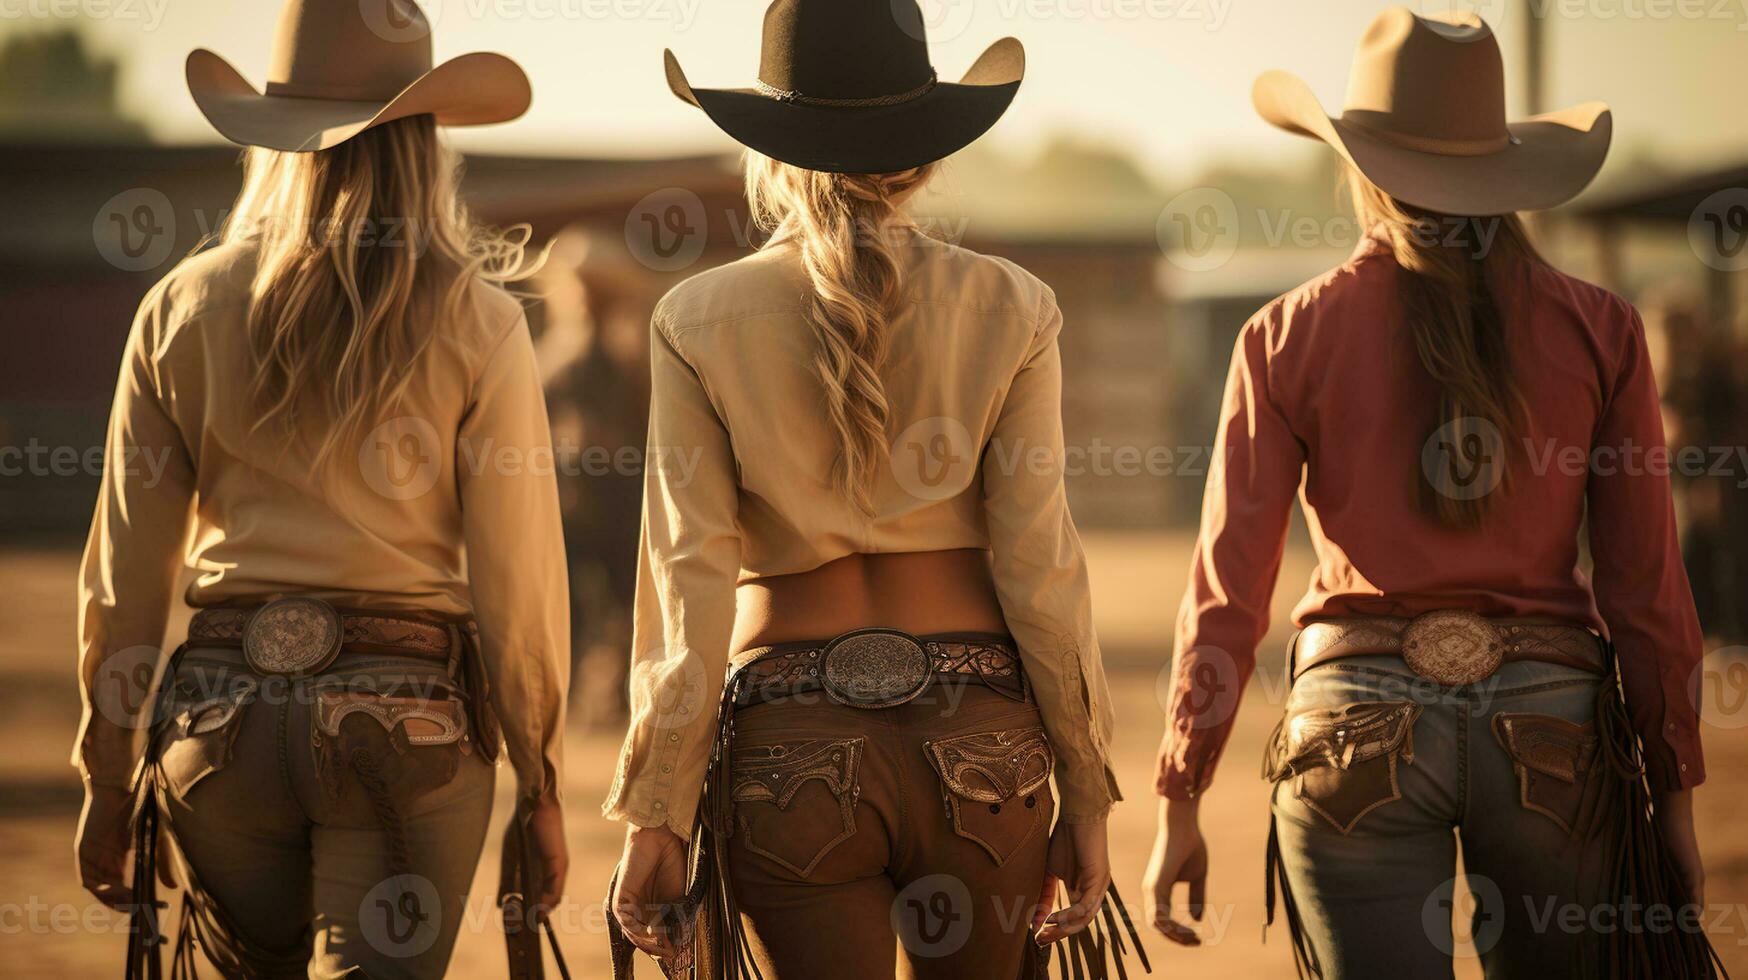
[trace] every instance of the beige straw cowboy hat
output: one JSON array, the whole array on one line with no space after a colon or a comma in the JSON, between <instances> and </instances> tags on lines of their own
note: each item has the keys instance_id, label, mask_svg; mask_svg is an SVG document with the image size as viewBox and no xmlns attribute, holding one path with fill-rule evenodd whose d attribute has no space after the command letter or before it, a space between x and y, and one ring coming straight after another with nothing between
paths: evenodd
<instances>
[{"instance_id":1,"label":"beige straw cowboy hat","mask_svg":"<svg viewBox=\"0 0 1748 980\"><path fill-rule=\"evenodd\" d=\"M1510 123L1506 122L1503 61L1491 29L1474 14L1462 13L1427 19L1399 6L1380 13L1362 37L1351 69L1346 104L1340 116L1330 117L1304 81L1284 71L1267 71L1253 85L1253 104L1264 119L1283 130L1324 141L1382 190L1411 205L1450 215L1489 215L1554 207L1579 193L1599 171L1611 141L1612 118L1604 103L1591 102Z\"/></svg>"},{"instance_id":2,"label":"beige straw cowboy hat","mask_svg":"<svg viewBox=\"0 0 1748 980\"><path fill-rule=\"evenodd\" d=\"M462 55L434 67L429 24L413 0L291 0L281 12L275 32L264 92L256 89L222 57L204 48L193 51L185 62L188 87L200 110L220 133L234 142L288 151L313 151L333 147L373 126L414 115L433 114L440 125L479 125L513 120L525 112L532 98L529 83L520 66L501 54L479 52Z\"/></svg>"}]
</instances>

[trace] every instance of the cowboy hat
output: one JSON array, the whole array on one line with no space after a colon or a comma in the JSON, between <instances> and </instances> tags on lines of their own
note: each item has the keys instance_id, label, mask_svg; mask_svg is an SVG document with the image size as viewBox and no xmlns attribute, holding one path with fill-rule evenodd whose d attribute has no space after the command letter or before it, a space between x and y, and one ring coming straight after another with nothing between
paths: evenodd
<instances>
[{"instance_id":1,"label":"cowboy hat","mask_svg":"<svg viewBox=\"0 0 1748 980\"><path fill-rule=\"evenodd\" d=\"M1346 105L1340 117L1329 116L1304 80L1283 71L1269 71L1256 80L1252 102L1262 118L1285 131L1325 141L1381 190L1410 205L1445 214L1475 216L1551 208L1577 195L1599 171L1611 141L1612 118L1606 104L1591 102L1510 123L1506 122L1503 63L1498 44L1487 24L1469 12L1427 19L1399 6L1380 13L1362 37L1351 70Z\"/></svg>"},{"instance_id":2,"label":"cowboy hat","mask_svg":"<svg viewBox=\"0 0 1748 980\"><path fill-rule=\"evenodd\" d=\"M287 151L312 151L330 148L373 126L409 116L432 113L443 126L479 125L512 120L525 112L532 98L529 82L519 65L496 53L468 53L434 67L429 24L413 0L292 0L280 11L264 92L256 90L228 61L208 49L193 50L186 62L187 85L199 109L221 134L234 142Z\"/></svg>"},{"instance_id":3,"label":"cowboy hat","mask_svg":"<svg viewBox=\"0 0 1748 980\"><path fill-rule=\"evenodd\" d=\"M760 72L754 88L693 88L672 51L664 51L666 78L675 96L705 112L717 126L738 142L769 157L810 170L846 173L888 173L909 169L947 157L985 133L1008 108L1024 75L1025 59L1022 45L1014 38L999 39L983 53L958 83L939 81L929 59L922 14L914 0L775 0L765 14Z\"/></svg>"}]
</instances>

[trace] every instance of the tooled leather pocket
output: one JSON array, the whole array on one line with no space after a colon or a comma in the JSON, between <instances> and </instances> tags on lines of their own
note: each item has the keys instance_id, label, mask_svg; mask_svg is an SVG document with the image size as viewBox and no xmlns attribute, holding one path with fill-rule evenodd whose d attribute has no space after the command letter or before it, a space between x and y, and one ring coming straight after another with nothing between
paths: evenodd
<instances>
[{"instance_id":1,"label":"tooled leather pocket","mask_svg":"<svg viewBox=\"0 0 1748 980\"><path fill-rule=\"evenodd\" d=\"M923 743L929 761L942 781L947 815L956 833L980 846L1001 866L1036 833L1048 825L1052 804L1048 783L1054 767L1054 757L1043 728L1034 726L946 737Z\"/></svg>"},{"instance_id":2,"label":"tooled leather pocket","mask_svg":"<svg viewBox=\"0 0 1748 980\"><path fill-rule=\"evenodd\" d=\"M860 796L859 769L864 746L863 737L802 739L772 744L736 746L731 753L731 794L741 846L800 877L808 877L830 851L855 833L855 808Z\"/></svg>"},{"instance_id":3,"label":"tooled leather pocket","mask_svg":"<svg viewBox=\"0 0 1748 980\"><path fill-rule=\"evenodd\" d=\"M221 674L222 686L206 687L196 682L179 682L171 697L167 730L157 760L165 788L172 798L183 799L201 781L227 764L247 707L255 696L259 685L250 678Z\"/></svg>"},{"instance_id":4,"label":"tooled leather pocket","mask_svg":"<svg viewBox=\"0 0 1748 980\"><path fill-rule=\"evenodd\" d=\"M346 775L363 764L399 801L410 801L450 782L457 773L461 758L472 753L465 704L450 697L409 697L382 695L364 689L323 690L316 695L312 717L312 743L320 779L331 801L343 797Z\"/></svg>"},{"instance_id":5,"label":"tooled leather pocket","mask_svg":"<svg viewBox=\"0 0 1748 980\"><path fill-rule=\"evenodd\" d=\"M1545 815L1570 834L1578 820L1587 779L1596 755L1597 741L1594 722L1576 723L1548 715L1521 713L1500 713L1493 716L1492 727L1496 740L1512 759L1520 785L1520 802L1524 808Z\"/></svg>"},{"instance_id":6,"label":"tooled leather pocket","mask_svg":"<svg viewBox=\"0 0 1748 980\"><path fill-rule=\"evenodd\" d=\"M1275 781L1291 777L1293 795L1344 835L1350 833L1364 815L1401 797L1398 781L1398 763L1413 763L1413 726L1421 711L1421 705L1404 701L1370 701L1303 711L1288 717L1276 734L1269 750L1268 778Z\"/></svg>"}]
</instances>

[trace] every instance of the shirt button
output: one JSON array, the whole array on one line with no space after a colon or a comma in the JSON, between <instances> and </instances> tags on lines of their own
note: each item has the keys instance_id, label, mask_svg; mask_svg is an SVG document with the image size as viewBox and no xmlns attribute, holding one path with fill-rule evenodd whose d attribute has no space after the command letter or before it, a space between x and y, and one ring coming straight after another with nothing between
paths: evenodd
<instances>
[{"instance_id":1,"label":"shirt button","mask_svg":"<svg viewBox=\"0 0 1748 980\"><path fill-rule=\"evenodd\" d=\"M665 804L661 801L655 801L652 808L658 811L665 809Z\"/></svg>"},{"instance_id":2,"label":"shirt button","mask_svg":"<svg viewBox=\"0 0 1748 980\"><path fill-rule=\"evenodd\" d=\"M1688 770L1688 764L1682 763L1679 767L1680 771L1685 772Z\"/></svg>"},{"instance_id":3,"label":"shirt button","mask_svg":"<svg viewBox=\"0 0 1748 980\"><path fill-rule=\"evenodd\" d=\"M680 739L680 735L676 732L671 732L668 737L668 741L673 742L678 742Z\"/></svg>"},{"instance_id":4,"label":"shirt button","mask_svg":"<svg viewBox=\"0 0 1748 980\"><path fill-rule=\"evenodd\" d=\"M668 764L661 765L661 771L664 773L670 773L672 770L672 766Z\"/></svg>"}]
</instances>

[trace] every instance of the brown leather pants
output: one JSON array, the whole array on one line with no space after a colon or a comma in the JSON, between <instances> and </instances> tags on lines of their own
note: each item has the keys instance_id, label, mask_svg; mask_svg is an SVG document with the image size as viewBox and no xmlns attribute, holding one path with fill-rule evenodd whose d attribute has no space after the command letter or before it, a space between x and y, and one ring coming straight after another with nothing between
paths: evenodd
<instances>
[{"instance_id":1,"label":"brown leather pants","mask_svg":"<svg viewBox=\"0 0 1748 980\"><path fill-rule=\"evenodd\" d=\"M1022 976L1032 945L1027 929L1041 889L1054 804L1047 779L1054 761L1036 709L976 684L938 681L910 703L875 711L840 705L821 695L801 695L736 711L730 764L734 826L728 844L733 891L759 965L768 980L935 978L1010 980Z\"/></svg>"}]
</instances>

